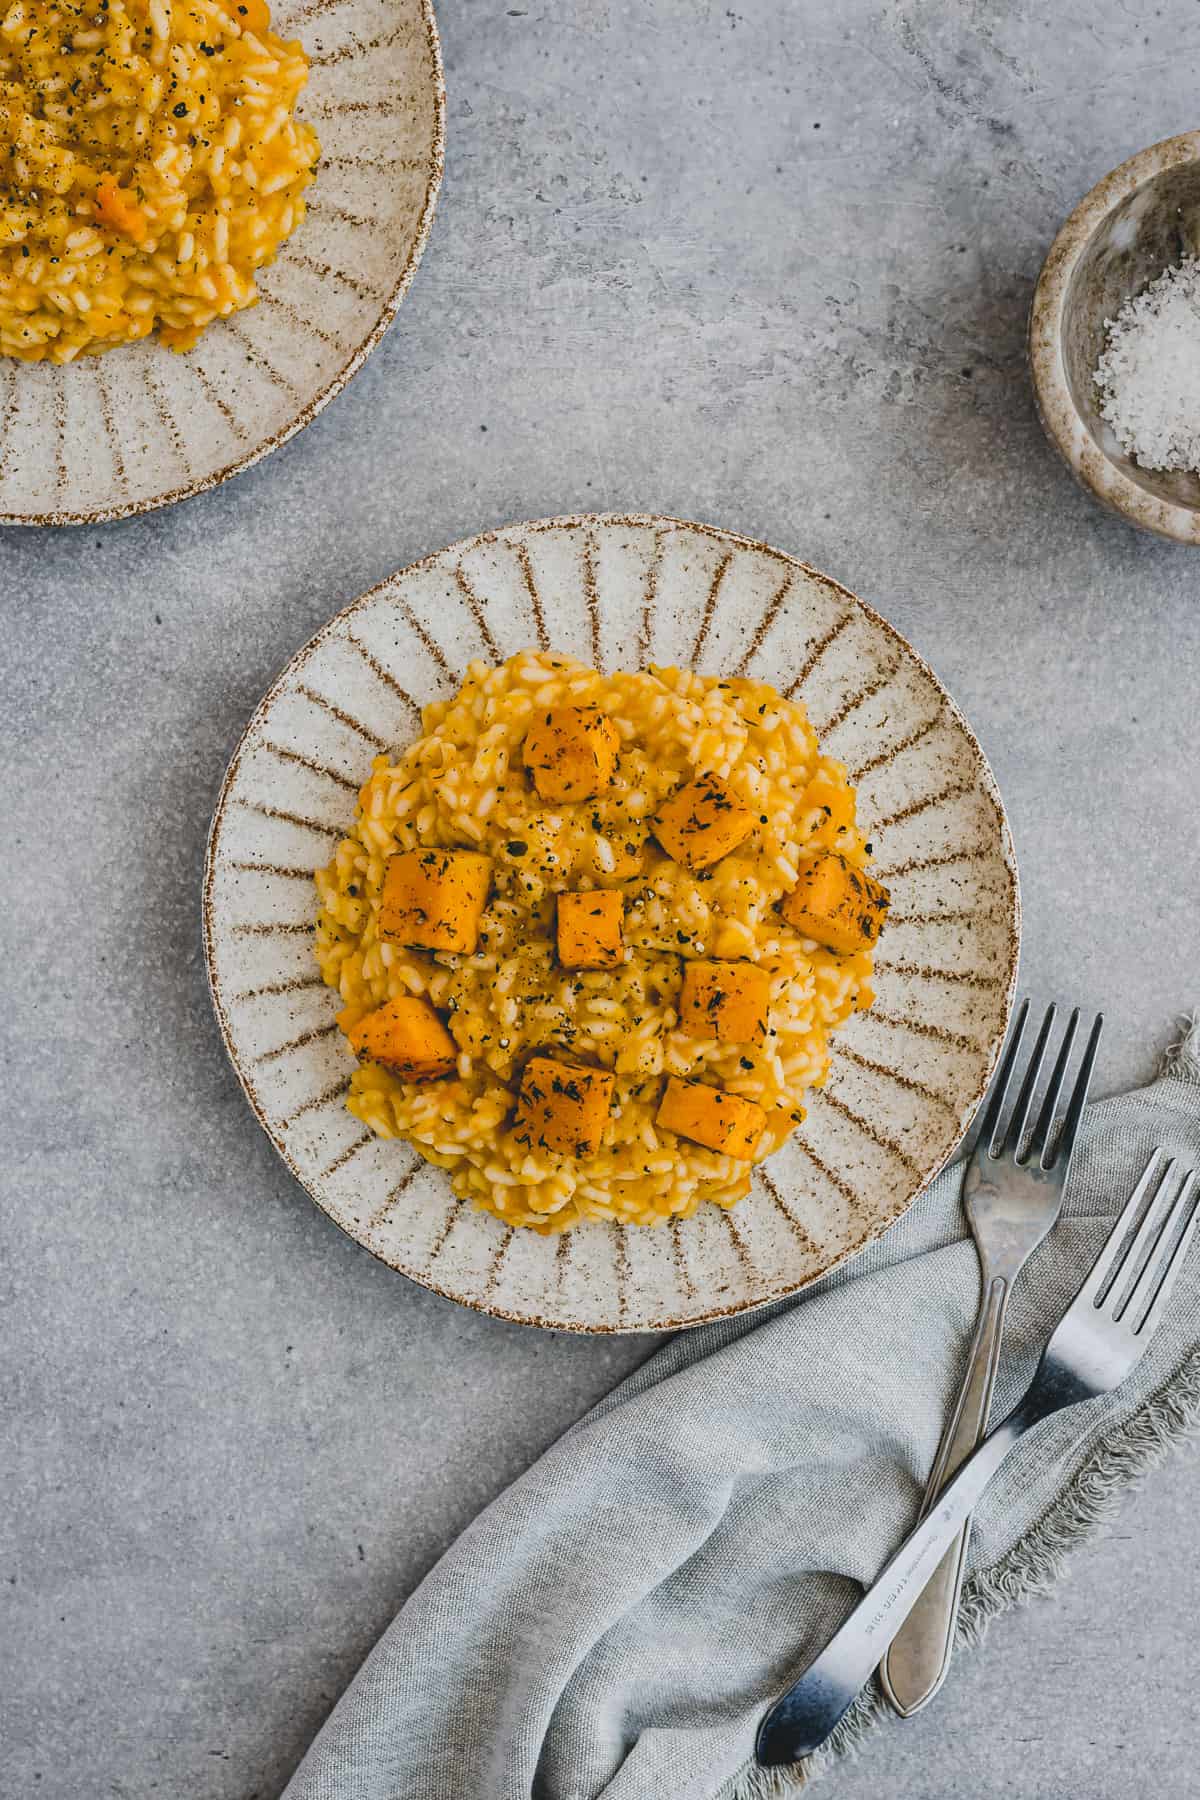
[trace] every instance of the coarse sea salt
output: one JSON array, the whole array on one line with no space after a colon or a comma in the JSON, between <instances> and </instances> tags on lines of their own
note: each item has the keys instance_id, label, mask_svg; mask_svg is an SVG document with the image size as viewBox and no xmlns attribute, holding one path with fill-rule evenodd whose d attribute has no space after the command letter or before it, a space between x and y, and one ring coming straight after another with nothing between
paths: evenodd
<instances>
[{"instance_id":1,"label":"coarse sea salt","mask_svg":"<svg viewBox=\"0 0 1200 1800\"><path fill-rule=\"evenodd\" d=\"M1110 423L1125 452L1147 469L1200 471L1200 260L1189 258L1168 269L1106 322L1106 346L1096 365L1094 381L1101 394L1100 414Z\"/></svg>"}]
</instances>

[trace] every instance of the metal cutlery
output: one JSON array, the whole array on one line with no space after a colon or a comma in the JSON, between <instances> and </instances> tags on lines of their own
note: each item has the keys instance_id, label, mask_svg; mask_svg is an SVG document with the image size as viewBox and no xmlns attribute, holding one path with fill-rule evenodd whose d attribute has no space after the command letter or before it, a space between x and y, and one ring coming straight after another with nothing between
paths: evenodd
<instances>
[{"instance_id":1,"label":"metal cutlery","mask_svg":"<svg viewBox=\"0 0 1200 1800\"><path fill-rule=\"evenodd\" d=\"M1053 1332L1025 1396L964 1463L826 1647L763 1719L756 1742L757 1761L767 1767L793 1762L816 1751L849 1708L910 1613L913 1604L999 1468L1023 1435L1054 1413L1112 1391L1135 1369L1157 1330L1200 1219L1195 1171L1179 1177L1176 1162L1155 1151L1078 1293Z\"/></svg>"},{"instance_id":2,"label":"metal cutlery","mask_svg":"<svg viewBox=\"0 0 1200 1800\"><path fill-rule=\"evenodd\" d=\"M1003 1057L980 1116L964 1172L962 1198L981 1264L981 1301L965 1376L930 1475L922 1509L922 1518L986 1430L1009 1296L1020 1269L1057 1220L1091 1078L1103 1019L1095 1017L1060 1129L1055 1125L1080 1016L1078 1008L1071 1015L1041 1108L1034 1119L1037 1086L1057 1014L1052 1004L1045 1013L1006 1129L1002 1118L1029 1016L1029 1001L1021 1003ZM907 1718L927 1704L939 1690L949 1670L970 1531L968 1519L913 1607L880 1667L881 1684L896 1711Z\"/></svg>"}]
</instances>

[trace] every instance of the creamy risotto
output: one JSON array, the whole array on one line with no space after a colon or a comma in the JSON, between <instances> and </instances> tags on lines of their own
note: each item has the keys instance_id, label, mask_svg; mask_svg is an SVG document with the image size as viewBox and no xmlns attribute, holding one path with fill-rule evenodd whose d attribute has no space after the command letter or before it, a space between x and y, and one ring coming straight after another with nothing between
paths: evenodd
<instances>
[{"instance_id":1,"label":"creamy risotto","mask_svg":"<svg viewBox=\"0 0 1200 1800\"><path fill-rule=\"evenodd\" d=\"M211 321L255 303L255 271L270 260L304 216L303 194L320 156L316 134L293 113L309 67L299 42L284 43L271 31L267 0L14 0L0 15L0 352L27 360L64 361L158 332L173 349L187 350Z\"/></svg>"},{"instance_id":2,"label":"creamy risotto","mask_svg":"<svg viewBox=\"0 0 1200 1800\"><path fill-rule=\"evenodd\" d=\"M704 1200L729 1208L748 1192L753 1164L772 1153L803 1118L803 1092L827 1077L830 1031L871 999L872 953L888 902L871 876L845 769L822 754L802 706L759 681L706 677L671 667L606 675L564 656L525 651L495 669L475 662L456 697L425 708L422 735L393 761L381 755L362 791L357 823L317 878L320 906L315 952L324 978L342 997L339 1022L356 1056L348 1109L383 1138L402 1138L450 1173L455 1190L513 1225L558 1232L591 1217L648 1225L692 1213Z\"/></svg>"}]
</instances>

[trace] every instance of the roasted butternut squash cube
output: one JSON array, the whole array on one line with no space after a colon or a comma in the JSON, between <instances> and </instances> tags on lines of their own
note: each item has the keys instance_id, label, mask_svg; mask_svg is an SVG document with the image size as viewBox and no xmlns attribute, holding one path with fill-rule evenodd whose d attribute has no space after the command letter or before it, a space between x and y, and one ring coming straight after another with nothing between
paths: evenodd
<instances>
[{"instance_id":1,"label":"roasted butternut squash cube","mask_svg":"<svg viewBox=\"0 0 1200 1800\"><path fill-rule=\"evenodd\" d=\"M547 1149L579 1159L596 1154L610 1109L615 1077L608 1071L564 1063L545 1055L534 1055L527 1064L521 1084L515 1122L516 1142L534 1151Z\"/></svg>"},{"instance_id":2,"label":"roasted butternut squash cube","mask_svg":"<svg viewBox=\"0 0 1200 1800\"><path fill-rule=\"evenodd\" d=\"M784 899L779 910L786 921L801 934L840 954L851 954L871 946L878 938L891 899L885 887L838 853L830 851L803 860L797 885Z\"/></svg>"},{"instance_id":3,"label":"roasted butternut squash cube","mask_svg":"<svg viewBox=\"0 0 1200 1800\"><path fill-rule=\"evenodd\" d=\"M680 1136L725 1155L743 1160L752 1160L767 1120L766 1111L752 1101L706 1084L670 1077L656 1115L657 1123Z\"/></svg>"},{"instance_id":4,"label":"roasted butternut squash cube","mask_svg":"<svg viewBox=\"0 0 1200 1800\"><path fill-rule=\"evenodd\" d=\"M381 902L380 935L384 940L435 950L470 953L476 949L480 917L486 904L492 876L492 860L483 854L460 850L422 849L397 853L386 860Z\"/></svg>"},{"instance_id":5,"label":"roasted butternut squash cube","mask_svg":"<svg viewBox=\"0 0 1200 1800\"><path fill-rule=\"evenodd\" d=\"M524 761L531 772L538 795L547 801L574 802L591 799L608 788L615 770L620 737L612 721L596 706L559 706L536 715L524 740Z\"/></svg>"},{"instance_id":6,"label":"roasted butternut squash cube","mask_svg":"<svg viewBox=\"0 0 1200 1800\"><path fill-rule=\"evenodd\" d=\"M737 799L725 784L713 774L705 773L678 789L660 808L653 826L656 837L669 856L693 870L712 865L734 849L749 835L756 816Z\"/></svg>"},{"instance_id":7,"label":"roasted butternut squash cube","mask_svg":"<svg viewBox=\"0 0 1200 1800\"><path fill-rule=\"evenodd\" d=\"M357 1056L383 1065L408 1080L419 1081L434 1079L453 1072L457 1056L457 1047L440 1016L426 1000L415 996L403 996L392 1000L360 1019L346 1034Z\"/></svg>"},{"instance_id":8,"label":"roasted butternut squash cube","mask_svg":"<svg viewBox=\"0 0 1200 1800\"><path fill-rule=\"evenodd\" d=\"M624 906L622 896L613 890L594 890L585 892L570 892L559 894L557 902L557 944L559 960L565 968L602 969L614 967L621 962L623 954L622 927Z\"/></svg>"},{"instance_id":9,"label":"roasted butternut squash cube","mask_svg":"<svg viewBox=\"0 0 1200 1800\"><path fill-rule=\"evenodd\" d=\"M147 216L136 203L134 190L121 188L112 174L106 172L100 179L94 195L93 206L98 222L124 233L140 244L147 235Z\"/></svg>"},{"instance_id":10,"label":"roasted butternut squash cube","mask_svg":"<svg viewBox=\"0 0 1200 1800\"><path fill-rule=\"evenodd\" d=\"M680 1023L684 1030L696 1037L731 1043L748 1043L760 1037L766 1025L771 983L767 971L748 961L695 960L685 963L679 1006Z\"/></svg>"}]
</instances>

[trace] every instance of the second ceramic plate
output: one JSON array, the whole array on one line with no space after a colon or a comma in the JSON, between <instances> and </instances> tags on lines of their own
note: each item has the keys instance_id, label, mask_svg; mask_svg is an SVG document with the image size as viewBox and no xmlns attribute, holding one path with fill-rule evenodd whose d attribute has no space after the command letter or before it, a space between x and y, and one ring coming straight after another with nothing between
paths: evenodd
<instances>
[{"instance_id":1,"label":"second ceramic plate","mask_svg":"<svg viewBox=\"0 0 1200 1800\"><path fill-rule=\"evenodd\" d=\"M396 314L425 245L442 172L445 98L437 30L430 0L281 0L272 9L274 30L284 38L300 37L311 62L310 78L297 110L316 127L323 151L303 222L259 277L259 304L208 327L193 350L177 355L152 338L60 366L0 358L0 524L63 524L97 522L153 509L208 489L260 459L303 428L355 373Z\"/></svg>"},{"instance_id":2,"label":"second ceramic plate","mask_svg":"<svg viewBox=\"0 0 1200 1800\"><path fill-rule=\"evenodd\" d=\"M332 1219L377 1256L423 1285L471 1306L522 1322L589 1331L669 1329L740 1311L798 1290L853 1254L900 1216L953 1151L988 1081L1004 1036L1016 977L1020 905L1011 840L996 786L976 739L934 675L901 636L843 587L791 557L729 533L666 518L599 516L521 524L456 545L396 575L340 613L293 659L256 712L231 762L214 819L204 891L206 948L214 1001L227 1047L251 1104L288 1166ZM352 1060L333 1019L339 1003L316 975L310 943L316 908L312 875L350 824L374 755L410 740L420 728L420 705L455 691L470 659L494 662L530 644L564 650L608 669L658 662L761 677L803 700L826 750L845 762L858 789L858 813L894 902L876 963L876 1005L835 1033L829 1085L806 1096L808 1119L783 1149L755 1171L752 1194L730 1213L710 1205L672 1227L624 1229L595 1222L554 1239L512 1229L456 1200L446 1176L402 1144L378 1140L344 1109Z\"/></svg>"}]
</instances>

